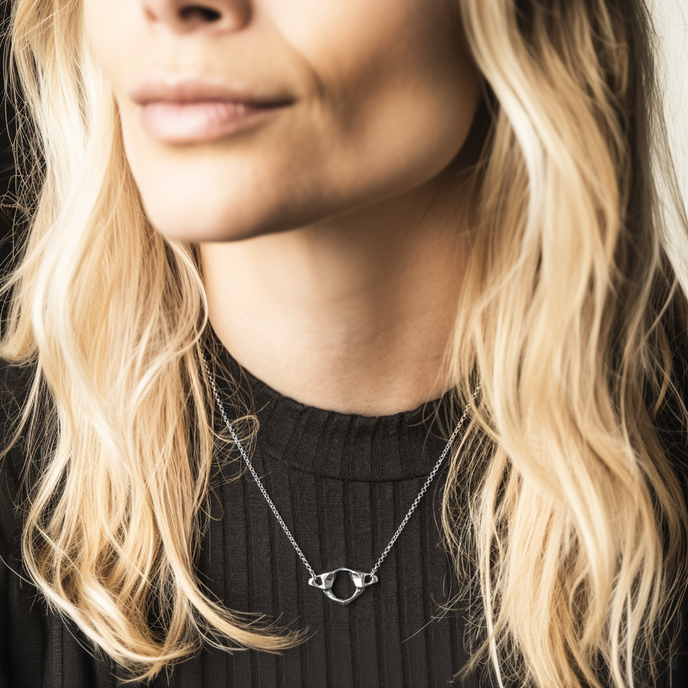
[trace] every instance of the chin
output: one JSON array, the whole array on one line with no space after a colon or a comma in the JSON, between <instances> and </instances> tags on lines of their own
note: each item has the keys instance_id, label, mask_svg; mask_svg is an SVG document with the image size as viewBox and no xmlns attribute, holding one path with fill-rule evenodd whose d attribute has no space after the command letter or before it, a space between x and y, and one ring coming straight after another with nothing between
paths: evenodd
<instances>
[{"instance_id":1,"label":"chin","mask_svg":"<svg viewBox=\"0 0 688 688\"><path fill-rule=\"evenodd\" d=\"M265 222L264 212L259 212L266 204L248 203L251 195L229 185L219 186L217 182L200 175L185 179L182 183L177 179L162 174L147 176L137 181L145 212L153 227L167 239L193 243L238 240L251 237L260 232ZM252 208L252 213L246 212Z\"/></svg>"},{"instance_id":2,"label":"chin","mask_svg":"<svg viewBox=\"0 0 688 688\"><path fill-rule=\"evenodd\" d=\"M297 192L298 185L284 185L282 175L245 184L218 183L218 176L205 176L187 177L184 183L167 177L151 175L137 182L144 210L154 229L167 239L192 243L239 241L265 235L278 233L313 224L344 211L351 205L350 199L334 198L324 192L309 195ZM265 193L262 189L273 189L273 194Z\"/></svg>"},{"instance_id":3,"label":"chin","mask_svg":"<svg viewBox=\"0 0 688 688\"><path fill-rule=\"evenodd\" d=\"M287 230L292 228L284 223L284 214L279 212L271 212L265 198L259 203L228 203L226 199L213 194L181 198L177 197L172 203L170 198L148 198L142 193L144 209L154 229L167 239L192 243L238 241L258 236Z\"/></svg>"},{"instance_id":4,"label":"chin","mask_svg":"<svg viewBox=\"0 0 688 688\"><path fill-rule=\"evenodd\" d=\"M241 218L224 215L217 216L213 214L201 216L187 211L175 212L175 208L167 208L161 209L149 208L144 205L148 217L156 231L168 239L190 243L197 243L227 241L236 241L249 238L264 233L256 223L241 222Z\"/></svg>"}]
</instances>

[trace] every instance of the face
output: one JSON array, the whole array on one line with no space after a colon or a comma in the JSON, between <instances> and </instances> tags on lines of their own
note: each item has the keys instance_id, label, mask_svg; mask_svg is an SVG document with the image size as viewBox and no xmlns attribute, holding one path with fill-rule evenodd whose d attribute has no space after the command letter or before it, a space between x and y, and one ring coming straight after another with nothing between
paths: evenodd
<instances>
[{"instance_id":1,"label":"face","mask_svg":"<svg viewBox=\"0 0 688 688\"><path fill-rule=\"evenodd\" d=\"M84 0L86 28L94 56L111 86L120 112L126 153L147 212L155 228L168 237L194 242L233 240L312 224L435 183L463 146L480 98L479 76L467 54L453 0L107 0Z\"/></svg>"}]
</instances>

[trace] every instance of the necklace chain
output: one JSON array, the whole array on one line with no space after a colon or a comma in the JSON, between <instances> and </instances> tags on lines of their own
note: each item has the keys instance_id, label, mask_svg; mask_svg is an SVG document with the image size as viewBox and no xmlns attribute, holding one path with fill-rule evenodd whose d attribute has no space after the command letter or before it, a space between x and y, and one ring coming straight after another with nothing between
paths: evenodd
<instances>
[{"instance_id":1,"label":"necklace chain","mask_svg":"<svg viewBox=\"0 0 688 688\"><path fill-rule=\"evenodd\" d=\"M211 372L204 353L202 354L203 364L216 402L222 418L243 460L279 524L311 576L310 584L321 588L335 601L346 604L354 599L368 585L377 581L376 573L387 556L424 496L449 453L454 441L465 421L471 406L479 394L481 384L479 380L472 395L447 443L408 511L368 575L348 569L339 569L329 574L317 574L302 551L265 488L227 415L218 390L214 376ZM356 580L357 592L347 600L342 600L333 596L330 592L333 578L326 584L320 582L340 570L359 576L363 582L359 584Z\"/></svg>"}]
</instances>

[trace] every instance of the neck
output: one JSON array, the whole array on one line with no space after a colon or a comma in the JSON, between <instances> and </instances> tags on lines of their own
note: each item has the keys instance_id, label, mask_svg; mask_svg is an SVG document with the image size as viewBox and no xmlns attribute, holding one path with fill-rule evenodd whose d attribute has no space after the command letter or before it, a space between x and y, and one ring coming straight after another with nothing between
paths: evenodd
<instances>
[{"instance_id":1,"label":"neck","mask_svg":"<svg viewBox=\"0 0 688 688\"><path fill-rule=\"evenodd\" d=\"M210 321L218 337L238 363L275 390L306 405L342 412L371 416L391 414L412 409L443 394L451 385L444 356L454 328L460 282L463 235L457 226L457 195L440 194L421 189L351 214L298 229L235 242L201 244L202 271L208 299Z\"/></svg>"}]
</instances>

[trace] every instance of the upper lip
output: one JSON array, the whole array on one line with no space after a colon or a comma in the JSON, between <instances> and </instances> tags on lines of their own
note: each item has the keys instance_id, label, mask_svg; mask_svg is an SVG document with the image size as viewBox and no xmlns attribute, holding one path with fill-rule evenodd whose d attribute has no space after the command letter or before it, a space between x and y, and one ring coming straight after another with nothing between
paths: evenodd
<instances>
[{"instance_id":1,"label":"upper lip","mask_svg":"<svg viewBox=\"0 0 688 688\"><path fill-rule=\"evenodd\" d=\"M295 99L282 94L268 95L259 94L243 89L235 88L214 78L197 75L154 74L145 78L133 86L129 91L130 98L139 105L144 105L154 102L187 103L210 101L222 101L242 103L259 107L274 107L291 104Z\"/></svg>"}]
</instances>

